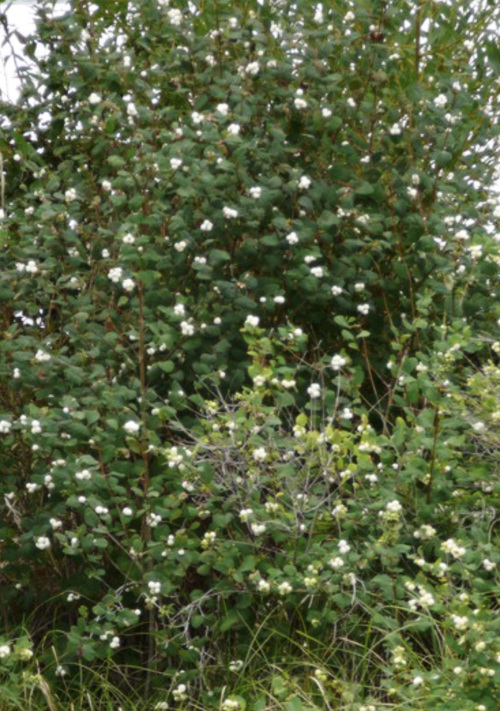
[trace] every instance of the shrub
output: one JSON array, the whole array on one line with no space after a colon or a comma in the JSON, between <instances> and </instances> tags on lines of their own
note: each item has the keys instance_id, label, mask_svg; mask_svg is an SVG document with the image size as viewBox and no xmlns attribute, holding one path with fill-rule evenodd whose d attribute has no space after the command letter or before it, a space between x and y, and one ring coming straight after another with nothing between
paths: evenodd
<instances>
[{"instance_id":1,"label":"shrub","mask_svg":"<svg viewBox=\"0 0 500 711\"><path fill-rule=\"evenodd\" d=\"M215 3L148 2L73 4L71 12L54 18L40 5L37 38L48 50L36 59L34 38L25 44L36 65L25 70L19 104L5 106L0 142L6 173L1 239L3 340L0 344L0 434L4 509L0 598L5 608L3 665L15 689L34 645L38 690L74 684L78 669L91 687L98 668L110 682L176 702L233 708L312 704L354 709L381 704L396 708L490 709L497 703L496 547L491 535L498 485L485 470L478 429L470 426L478 385L464 377L485 358L497 327L498 249L492 234L498 214L486 188L495 170L498 52L488 33L497 11L486 3L473 14L441 3L424 8L397 2L367 10L363 3Z\"/></svg>"}]
</instances>

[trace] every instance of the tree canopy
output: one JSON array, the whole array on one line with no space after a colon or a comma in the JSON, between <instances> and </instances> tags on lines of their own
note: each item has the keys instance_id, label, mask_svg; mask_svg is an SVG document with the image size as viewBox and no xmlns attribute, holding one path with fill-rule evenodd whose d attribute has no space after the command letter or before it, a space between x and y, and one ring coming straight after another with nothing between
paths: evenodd
<instances>
[{"instance_id":1,"label":"tree canopy","mask_svg":"<svg viewBox=\"0 0 500 711\"><path fill-rule=\"evenodd\" d=\"M173 702L212 705L224 702L223 674L235 673L234 710L265 701L267 691L245 688L245 668L268 679L274 698L306 708L283 674L267 671L292 659L318 667L316 701L335 699L341 709L422 708L421 701L447 711L496 707L499 645L495 639L495 548L490 514L499 496L494 439L499 288L497 227L500 214L492 188L498 164L498 8L495 2L459 3L418 0L304 2L115 0L97 3L71 2L65 14L53 16L50 3L39 3L36 36L25 40L20 99L1 104L0 150L3 166L1 198L0 486L4 513L0 528L0 599L4 606L5 665L15 685L34 644L43 673L57 686L83 662L91 670L107 664L118 681L130 674L143 697L167 688ZM425 655L432 655L440 675L426 674ZM313 650L306 662L296 651L305 639ZM488 628L488 652L476 648ZM490 399L481 399L481 383L488 383ZM331 681L341 669L347 682ZM302 669L303 689L312 685ZM58 631L46 631L57 616Z\"/></svg>"}]
</instances>

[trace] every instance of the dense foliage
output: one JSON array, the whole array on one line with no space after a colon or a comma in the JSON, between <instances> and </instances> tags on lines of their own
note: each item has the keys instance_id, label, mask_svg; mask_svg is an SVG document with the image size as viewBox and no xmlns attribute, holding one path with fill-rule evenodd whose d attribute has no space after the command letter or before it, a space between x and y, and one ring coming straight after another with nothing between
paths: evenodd
<instances>
[{"instance_id":1,"label":"dense foliage","mask_svg":"<svg viewBox=\"0 0 500 711\"><path fill-rule=\"evenodd\" d=\"M496 445L500 261L495 231L500 211L489 191L498 159L498 107L500 56L493 37L499 12L492 1L475 6L423 0L305 2L110 0L93 5L74 1L66 14L53 16L49 5L40 2L36 37L27 40L20 101L2 105L0 148L5 174L1 189L0 380L0 601L0 673L9 709L37 701L73 704L80 680L89 688L104 674L111 701L165 709L165 703L230 711L315 708L492 711L498 707L500 671L496 520L499 491Z\"/></svg>"}]
</instances>

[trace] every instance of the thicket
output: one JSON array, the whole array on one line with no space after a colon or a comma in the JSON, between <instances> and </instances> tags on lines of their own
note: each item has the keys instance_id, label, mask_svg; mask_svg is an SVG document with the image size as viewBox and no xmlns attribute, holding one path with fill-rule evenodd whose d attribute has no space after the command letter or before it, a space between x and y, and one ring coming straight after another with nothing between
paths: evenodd
<instances>
[{"instance_id":1,"label":"thicket","mask_svg":"<svg viewBox=\"0 0 500 711\"><path fill-rule=\"evenodd\" d=\"M302 709L492 711L498 708L500 671L497 513L498 497L499 297L498 205L491 190L498 161L498 109L500 54L495 41L499 12L494 1L474 4L410 0L332 2L112 0L98 3L70 2L70 9L54 16L50 3L39 3L36 36L25 39L20 100L1 103L0 406L0 603L0 708L103 708L143 708Z\"/></svg>"}]
</instances>

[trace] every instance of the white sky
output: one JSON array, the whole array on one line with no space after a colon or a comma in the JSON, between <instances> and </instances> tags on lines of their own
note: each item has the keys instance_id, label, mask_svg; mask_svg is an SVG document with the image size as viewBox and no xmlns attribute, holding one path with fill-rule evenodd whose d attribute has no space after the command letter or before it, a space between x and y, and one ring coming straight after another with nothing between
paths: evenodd
<instances>
[{"instance_id":1,"label":"white sky","mask_svg":"<svg viewBox=\"0 0 500 711\"><path fill-rule=\"evenodd\" d=\"M11 100L15 100L18 94L18 84L13 60L9 56L11 52L10 47L3 44L6 38L4 29L0 26L0 90L2 98ZM36 0L15 0L14 4L8 8L7 14L9 25L22 33L30 33L34 28L34 21L33 8ZM16 53L22 54L21 46L14 36L12 39L12 45ZM5 7L0 6L0 11L5 12Z\"/></svg>"},{"instance_id":2,"label":"white sky","mask_svg":"<svg viewBox=\"0 0 500 711\"><path fill-rule=\"evenodd\" d=\"M23 35L27 35L33 32L35 28L34 11L37 0L0 0L0 11L7 14L9 27L18 31ZM19 91L19 84L17 80L14 61L10 56L11 50L9 44L3 45L6 38L4 28L0 26L0 97L13 101L17 98ZM15 36L11 39L13 50L22 57L22 46ZM57 4L64 10L65 0L58 0Z\"/></svg>"}]
</instances>

